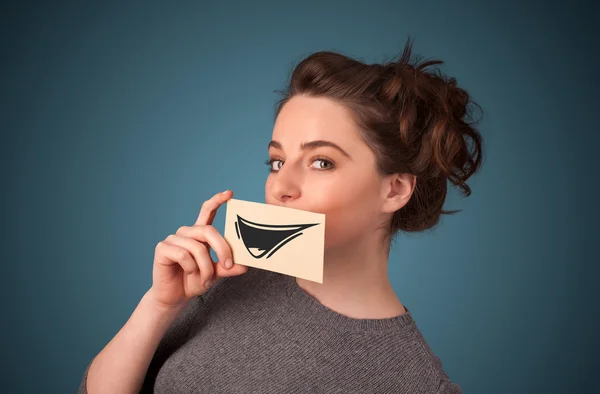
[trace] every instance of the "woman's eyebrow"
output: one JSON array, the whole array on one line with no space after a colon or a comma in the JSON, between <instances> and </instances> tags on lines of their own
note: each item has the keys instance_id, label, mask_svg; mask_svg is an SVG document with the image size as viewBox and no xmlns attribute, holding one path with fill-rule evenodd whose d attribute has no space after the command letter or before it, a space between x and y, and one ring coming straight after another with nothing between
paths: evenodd
<instances>
[{"instance_id":1,"label":"woman's eyebrow","mask_svg":"<svg viewBox=\"0 0 600 394\"><path fill-rule=\"evenodd\" d=\"M351 159L350 155L338 145L330 141L322 140L315 140L313 141L305 142L301 144L301 150L308 150L315 149L319 147L325 147L325 146L334 148L341 152L346 157ZM273 140L269 142L268 148L274 147L272 148L282 149L282 145L277 141Z\"/></svg>"}]
</instances>

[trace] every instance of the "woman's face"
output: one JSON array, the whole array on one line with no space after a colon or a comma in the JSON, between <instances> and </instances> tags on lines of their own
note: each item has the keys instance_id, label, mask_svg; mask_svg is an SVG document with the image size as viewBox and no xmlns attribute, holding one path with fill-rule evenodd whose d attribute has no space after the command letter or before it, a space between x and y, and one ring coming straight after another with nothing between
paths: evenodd
<instances>
[{"instance_id":1,"label":"woman's face","mask_svg":"<svg viewBox=\"0 0 600 394\"><path fill-rule=\"evenodd\" d=\"M317 97L294 96L283 107L276 120L269 149L269 157L271 161L271 171L266 182L266 203L281 206L326 214L325 247L329 248L351 244L366 234L372 234L377 226L381 226L382 214L383 178L377 174L374 154L360 137L358 129L351 119L348 110L330 99Z\"/></svg>"}]
</instances>

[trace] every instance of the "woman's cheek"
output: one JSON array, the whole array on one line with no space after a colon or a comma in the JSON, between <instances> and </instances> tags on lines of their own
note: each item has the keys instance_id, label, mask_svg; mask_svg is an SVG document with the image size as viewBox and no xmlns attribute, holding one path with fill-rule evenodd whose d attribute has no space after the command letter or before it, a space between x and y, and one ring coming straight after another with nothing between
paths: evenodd
<instances>
[{"instance_id":1,"label":"woman's cheek","mask_svg":"<svg viewBox=\"0 0 600 394\"><path fill-rule=\"evenodd\" d=\"M326 214L325 227L325 246L328 247L336 246L344 243L353 238L358 229L354 228L351 219L352 215L337 212L335 213Z\"/></svg>"}]
</instances>

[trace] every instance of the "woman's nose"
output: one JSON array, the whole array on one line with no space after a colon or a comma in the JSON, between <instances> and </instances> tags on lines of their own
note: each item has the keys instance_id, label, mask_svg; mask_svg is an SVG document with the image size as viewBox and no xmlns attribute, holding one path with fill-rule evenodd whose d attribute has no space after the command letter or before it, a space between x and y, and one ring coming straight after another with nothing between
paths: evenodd
<instances>
[{"instance_id":1,"label":"woman's nose","mask_svg":"<svg viewBox=\"0 0 600 394\"><path fill-rule=\"evenodd\" d=\"M300 175L290 167L286 168L285 165L275 174L272 185L272 189L273 197L282 202L287 202L299 198L301 194L300 187Z\"/></svg>"}]
</instances>

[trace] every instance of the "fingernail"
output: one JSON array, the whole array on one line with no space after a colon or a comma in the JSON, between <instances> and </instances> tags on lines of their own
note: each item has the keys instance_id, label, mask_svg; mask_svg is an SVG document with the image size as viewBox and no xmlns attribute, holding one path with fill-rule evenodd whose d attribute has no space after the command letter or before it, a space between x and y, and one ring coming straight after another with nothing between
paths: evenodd
<instances>
[{"instance_id":1,"label":"fingernail","mask_svg":"<svg viewBox=\"0 0 600 394\"><path fill-rule=\"evenodd\" d=\"M231 260L232 259L228 258L225 263L225 267L228 269L230 269L232 266L233 265Z\"/></svg>"},{"instance_id":2,"label":"fingernail","mask_svg":"<svg viewBox=\"0 0 600 394\"><path fill-rule=\"evenodd\" d=\"M227 190L222 192L223 195L228 194L226 193L230 190Z\"/></svg>"},{"instance_id":3,"label":"fingernail","mask_svg":"<svg viewBox=\"0 0 600 394\"><path fill-rule=\"evenodd\" d=\"M205 283L205 287L208 288L210 288L212 286L213 282L212 280L207 280Z\"/></svg>"}]
</instances>

